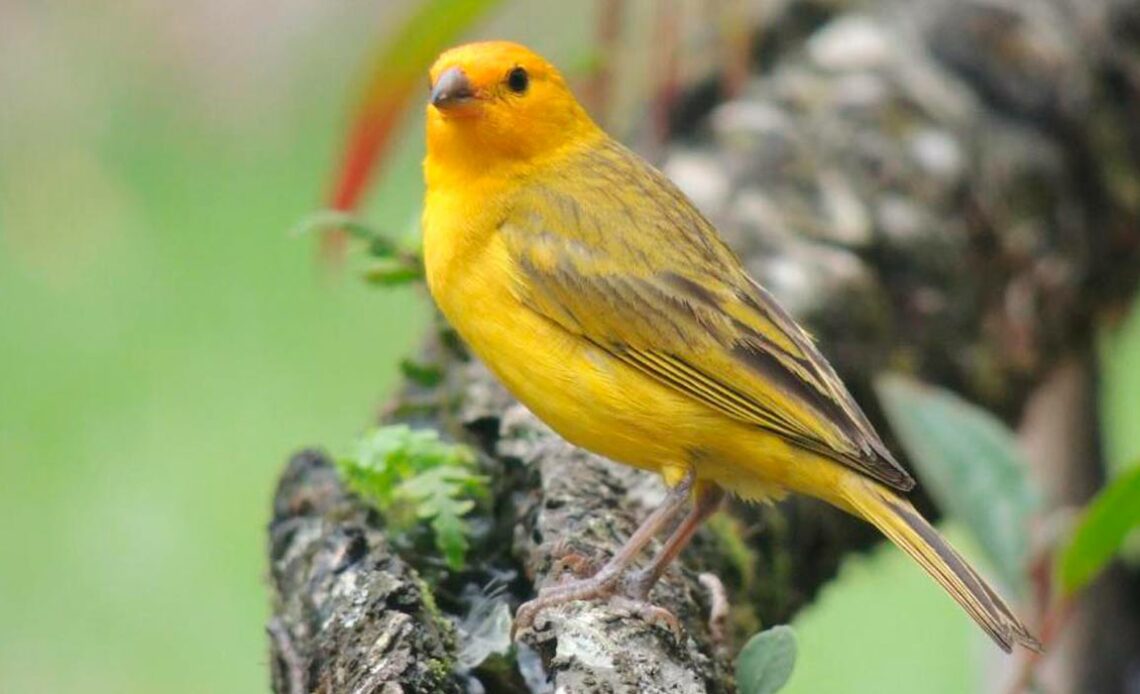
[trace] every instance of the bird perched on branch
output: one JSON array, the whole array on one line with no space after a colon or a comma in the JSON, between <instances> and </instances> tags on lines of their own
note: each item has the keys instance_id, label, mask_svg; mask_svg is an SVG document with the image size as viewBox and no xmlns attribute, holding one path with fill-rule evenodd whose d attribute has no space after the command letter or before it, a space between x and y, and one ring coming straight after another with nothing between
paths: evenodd
<instances>
[{"instance_id":1,"label":"bird perched on branch","mask_svg":"<svg viewBox=\"0 0 1140 694\"><path fill-rule=\"evenodd\" d=\"M622 463L660 473L670 490L663 503L596 574L546 588L516 614L516 627L527 627L540 610L574 600L623 596L646 606L649 590L726 492L754 501L775 500L790 492L819 498L872 523L927 571L1005 651L1018 643L1037 650L1039 644L997 594L901 495L914 486L808 335L745 270L708 221L663 174L605 134L578 103L557 70L542 57L514 42L485 42L445 51L432 68L425 163L424 252L429 291L457 332L515 396L568 441ZM692 507L644 569L634 562L650 541L683 514L691 498Z\"/></svg>"}]
</instances>

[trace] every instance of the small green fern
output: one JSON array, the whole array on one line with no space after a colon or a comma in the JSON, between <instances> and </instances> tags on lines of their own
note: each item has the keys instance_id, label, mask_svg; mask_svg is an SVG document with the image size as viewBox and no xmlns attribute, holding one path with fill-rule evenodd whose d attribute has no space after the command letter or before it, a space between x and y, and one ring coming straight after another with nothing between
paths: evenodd
<instances>
[{"instance_id":1,"label":"small green fern","mask_svg":"<svg viewBox=\"0 0 1140 694\"><path fill-rule=\"evenodd\" d=\"M467 446L441 441L437 432L429 429L413 429L401 424L377 428L362 437L353 456L344 457L338 461L338 468L351 489L376 505L392 532L407 534L423 521L429 522L434 534L435 544L451 568L457 570L463 567L468 546L469 527L462 517L475 507L474 499L487 497L487 479L477 474L475 453Z\"/></svg>"}]
</instances>

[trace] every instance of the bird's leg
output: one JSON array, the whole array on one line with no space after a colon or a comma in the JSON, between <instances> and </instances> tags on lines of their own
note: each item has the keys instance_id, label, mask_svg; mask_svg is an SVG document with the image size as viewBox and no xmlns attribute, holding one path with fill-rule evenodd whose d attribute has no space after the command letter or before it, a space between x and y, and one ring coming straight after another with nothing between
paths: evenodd
<instances>
[{"instance_id":1,"label":"bird's leg","mask_svg":"<svg viewBox=\"0 0 1140 694\"><path fill-rule=\"evenodd\" d=\"M670 536L663 547L647 567L627 576L624 581L624 591L632 600L645 601L650 591L667 568L676 558L689 542L702 523L718 509L724 497L724 491L713 483L700 485L696 493L693 507L686 517Z\"/></svg>"},{"instance_id":2,"label":"bird's leg","mask_svg":"<svg viewBox=\"0 0 1140 694\"><path fill-rule=\"evenodd\" d=\"M514 620L514 631L528 627L540 610L550 607L578 600L587 600L611 596L615 592L622 574L650 541L675 518L686 503L694 483L694 477L691 470L678 485L670 489L664 501L649 516L610 560L605 563L592 577L569 581L540 591L538 597L520 606Z\"/></svg>"},{"instance_id":3,"label":"bird's leg","mask_svg":"<svg viewBox=\"0 0 1140 694\"><path fill-rule=\"evenodd\" d=\"M539 594L540 598L555 597L565 593L580 593L590 583L605 585L615 584L622 574L650 541L666 526L673 520L686 503L693 485L692 473L688 474L676 487L670 489L665 499L646 519L620 548L617 553L589 578L540 590ZM572 597L565 601L587 598L581 597Z\"/></svg>"},{"instance_id":4,"label":"bird's leg","mask_svg":"<svg viewBox=\"0 0 1140 694\"><path fill-rule=\"evenodd\" d=\"M693 507L679 526L675 529L661 549L648 566L625 577L622 586L624 595L616 595L611 598L611 604L641 616L645 621L667 627L676 637L680 639L680 626L676 616L666 609L648 601L649 592L667 568L678 556L704 521L718 509L725 493L712 483L698 487Z\"/></svg>"}]
</instances>

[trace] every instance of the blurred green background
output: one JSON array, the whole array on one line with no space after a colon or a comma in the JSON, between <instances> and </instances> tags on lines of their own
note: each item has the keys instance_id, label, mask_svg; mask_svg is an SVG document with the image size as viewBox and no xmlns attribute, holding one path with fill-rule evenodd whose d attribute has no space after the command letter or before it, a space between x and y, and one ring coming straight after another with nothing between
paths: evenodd
<instances>
[{"instance_id":1,"label":"blurred green background","mask_svg":"<svg viewBox=\"0 0 1140 694\"><path fill-rule=\"evenodd\" d=\"M0 5L0 503L0 691L171 692L260 691L268 686L263 625L267 612L263 532L275 477L290 451L310 443L339 448L370 421L395 378L397 358L411 350L428 319L428 301L420 292L368 290L352 276L325 277L314 264L313 241L286 232L320 203L366 58L404 10L403 3L203 0L192 3L77 3L10 0ZM789 692L962 692L980 675L978 654L987 643L939 590L892 549L854 560L799 623L801 655ZM1114 461L1140 456L1140 435L1126 424L1140 397L1140 319L1134 317L1120 332L1105 335L1108 447ZM578 59L576 44L591 31L593 17L547 3L508 2L478 33L530 42L561 63ZM368 216L384 229L413 229L419 198L420 122L415 111L405 125L394 164L371 200Z\"/></svg>"}]
</instances>

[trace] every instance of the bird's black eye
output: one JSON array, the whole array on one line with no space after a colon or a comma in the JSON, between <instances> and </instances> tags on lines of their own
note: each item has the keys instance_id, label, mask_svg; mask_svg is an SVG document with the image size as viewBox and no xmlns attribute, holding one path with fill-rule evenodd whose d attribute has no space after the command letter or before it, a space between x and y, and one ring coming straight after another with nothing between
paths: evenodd
<instances>
[{"instance_id":1,"label":"bird's black eye","mask_svg":"<svg viewBox=\"0 0 1140 694\"><path fill-rule=\"evenodd\" d=\"M521 67L515 67L508 73L507 80L507 85L513 92L521 94L526 91L529 83L529 77L527 71Z\"/></svg>"}]
</instances>

